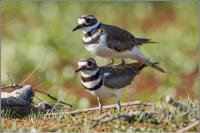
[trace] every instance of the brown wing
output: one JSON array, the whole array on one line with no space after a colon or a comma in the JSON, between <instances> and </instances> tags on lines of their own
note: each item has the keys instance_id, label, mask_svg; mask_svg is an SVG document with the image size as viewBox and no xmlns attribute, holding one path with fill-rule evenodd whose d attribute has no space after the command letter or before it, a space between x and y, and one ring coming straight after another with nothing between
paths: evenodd
<instances>
[{"instance_id":1,"label":"brown wing","mask_svg":"<svg viewBox=\"0 0 200 133\"><path fill-rule=\"evenodd\" d=\"M114 88L112 89L118 88L122 88L126 86L131 83L131 82L136 75L138 74L141 69L136 66L130 65L126 65L124 66L106 66L100 67L101 71L104 75L104 85L110 88Z\"/></svg>"},{"instance_id":2,"label":"brown wing","mask_svg":"<svg viewBox=\"0 0 200 133\"><path fill-rule=\"evenodd\" d=\"M120 52L121 51L130 50L134 47L133 46L137 45L136 39L135 38L132 34L127 31L117 27L110 25L103 24L99 27L102 29L104 34L106 33L108 34L107 39L107 43L108 47L115 50Z\"/></svg>"}]
</instances>

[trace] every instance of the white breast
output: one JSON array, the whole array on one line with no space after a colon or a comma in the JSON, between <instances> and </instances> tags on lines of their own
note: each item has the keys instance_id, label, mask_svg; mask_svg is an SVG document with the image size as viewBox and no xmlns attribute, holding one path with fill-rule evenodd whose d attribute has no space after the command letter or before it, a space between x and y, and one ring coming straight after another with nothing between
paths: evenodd
<instances>
[{"instance_id":1,"label":"white breast","mask_svg":"<svg viewBox=\"0 0 200 133\"><path fill-rule=\"evenodd\" d=\"M100 88L94 91L87 90L88 92L95 96L97 96L101 98L107 98L115 96L119 96L121 92L124 88L118 89L110 89L103 85L100 87Z\"/></svg>"},{"instance_id":2,"label":"white breast","mask_svg":"<svg viewBox=\"0 0 200 133\"><path fill-rule=\"evenodd\" d=\"M88 51L92 52L92 53L105 58L109 58L110 56L112 57L113 50L107 47L106 41L107 39L107 34L103 35L102 35L100 39L99 43L95 44L85 45L85 47Z\"/></svg>"}]
</instances>

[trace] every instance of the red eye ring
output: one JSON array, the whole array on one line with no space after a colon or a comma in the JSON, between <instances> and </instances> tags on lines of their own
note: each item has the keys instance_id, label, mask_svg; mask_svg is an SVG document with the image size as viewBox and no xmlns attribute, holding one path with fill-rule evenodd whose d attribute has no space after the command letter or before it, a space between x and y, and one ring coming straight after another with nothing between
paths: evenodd
<instances>
[{"instance_id":1,"label":"red eye ring","mask_svg":"<svg viewBox=\"0 0 200 133\"><path fill-rule=\"evenodd\" d=\"M86 22L89 23L90 23L91 20L88 18L86 18Z\"/></svg>"},{"instance_id":2,"label":"red eye ring","mask_svg":"<svg viewBox=\"0 0 200 133\"><path fill-rule=\"evenodd\" d=\"M90 61L87 63L90 67L92 64L92 62Z\"/></svg>"}]
</instances>

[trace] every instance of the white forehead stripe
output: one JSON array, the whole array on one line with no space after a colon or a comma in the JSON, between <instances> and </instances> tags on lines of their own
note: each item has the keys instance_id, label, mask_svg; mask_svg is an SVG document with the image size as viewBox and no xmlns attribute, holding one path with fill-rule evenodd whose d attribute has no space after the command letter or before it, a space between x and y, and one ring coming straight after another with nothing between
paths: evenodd
<instances>
[{"instance_id":1,"label":"white forehead stripe","mask_svg":"<svg viewBox=\"0 0 200 133\"><path fill-rule=\"evenodd\" d=\"M85 19L83 18L79 18L78 20L78 24L84 24L85 23Z\"/></svg>"},{"instance_id":2,"label":"white forehead stripe","mask_svg":"<svg viewBox=\"0 0 200 133\"><path fill-rule=\"evenodd\" d=\"M83 61L79 62L78 61L78 66L83 66L87 65L87 62Z\"/></svg>"}]
</instances>

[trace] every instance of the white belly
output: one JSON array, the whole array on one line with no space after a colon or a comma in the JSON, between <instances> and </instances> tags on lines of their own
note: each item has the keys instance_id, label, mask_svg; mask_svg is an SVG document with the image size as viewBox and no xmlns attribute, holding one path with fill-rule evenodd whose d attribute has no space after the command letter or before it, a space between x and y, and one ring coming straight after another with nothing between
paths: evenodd
<instances>
[{"instance_id":1,"label":"white belly","mask_svg":"<svg viewBox=\"0 0 200 133\"><path fill-rule=\"evenodd\" d=\"M102 37L101 35L101 38L98 44L95 44L85 45L85 48L92 53L98 56L106 58L111 58L115 55L112 55L114 51L106 46L106 41L107 35L103 35Z\"/></svg>"},{"instance_id":2,"label":"white belly","mask_svg":"<svg viewBox=\"0 0 200 133\"><path fill-rule=\"evenodd\" d=\"M85 44L85 47L86 49L96 55L104 58L129 58L138 60L139 58L143 58L147 59L142 53L139 48L135 46L135 47L132 48L132 50L128 50L121 52L119 52L115 50L111 49L108 47L107 47L106 43L107 35L103 35L101 38L101 41L97 44L91 44L86 46Z\"/></svg>"},{"instance_id":3,"label":"white belly","mask_svg":"<svg viewBox=\"0 0 200 133\"><path fill-rule=\"evenodd\" d=\"M93 91L87 90L88 92L95 96L97 96L101 98L107 98L115 96L119 96L121 92L124 88L120 89L110 89L106 87L103 85L102 84L101 88L98 89Z\"/></svg>"}]
</instances>

